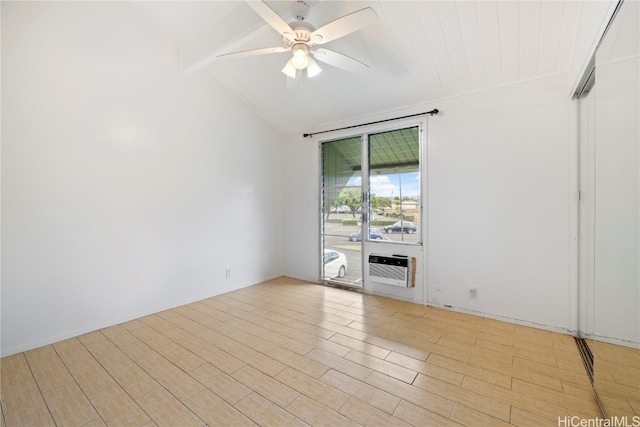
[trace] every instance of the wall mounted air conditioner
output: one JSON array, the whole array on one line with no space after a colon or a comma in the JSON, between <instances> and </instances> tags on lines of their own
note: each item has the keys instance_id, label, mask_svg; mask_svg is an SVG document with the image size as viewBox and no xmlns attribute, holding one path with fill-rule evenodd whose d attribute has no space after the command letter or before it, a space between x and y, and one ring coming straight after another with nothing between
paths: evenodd
<instances>
[{"instance_id":1,"label":"wall mounted air conditioner","mask_svg":"<svg viewBox=\"0 0 640 427\"><path fill-rule=\"evenodd\" d=\"M410 258L406 256L398 255L392 255L370 254L368 260L369 277L371 281L388 285L403 287L414 287L415 258Z\"/></svg>"}]
</instances>

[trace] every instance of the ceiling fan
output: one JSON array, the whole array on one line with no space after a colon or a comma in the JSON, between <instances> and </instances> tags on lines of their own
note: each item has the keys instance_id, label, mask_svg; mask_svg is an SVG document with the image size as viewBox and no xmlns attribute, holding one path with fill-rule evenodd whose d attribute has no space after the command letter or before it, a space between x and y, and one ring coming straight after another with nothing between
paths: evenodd
<instances>
[{"instance_id":1,"label":"ceiling fan","mask_svg":"<svg viewBox=\"0 0 640 427\"><path fill-rule=\"evenodd\" d=\"M247 1L248 5L282 36L283 46L254 49L234 52L218 55L220 57L234 56L239 57L268 54L292 51L292 56L281 71L289 78L297 80L305 69L308 77L313 77L319 74L321 69L315 60L352 72L359 72L368 69L368 65L348 56L319 46L356 31L376 21L378 16L373 9L369 7L353 12L336 19L317 29L306 20L310 11L310 5L303 0L298 0L292 7L293 16L297 19L289 24L264 1Z\"/></svg>"}]
</instances>

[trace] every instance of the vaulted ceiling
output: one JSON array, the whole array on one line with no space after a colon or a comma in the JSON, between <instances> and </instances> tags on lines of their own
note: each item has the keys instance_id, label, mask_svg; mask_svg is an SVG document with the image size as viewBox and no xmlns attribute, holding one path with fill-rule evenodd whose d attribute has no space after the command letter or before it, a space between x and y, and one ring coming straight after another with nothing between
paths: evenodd
<instances>
[{"instance_id":1,"label":"vaulted ceiling","mask_svg":"<svg viewBox=\"0 0 640 427\"><path fill-rule=\"evenodd\" d=\"M181 56L181 69L185 74L210 73L221 81L277 129L284 133L304 131L352 119L423 104L445 98L561 73L567 73L567 96L581 73L612 12L615 1L498 1L494 0L478 1L309 1L311 12L307 20L317 28L348 13L367 7L373 8L378 18L375 23L323 46L366 63L371 68L357 75L320 62L323 71L313 79L304 78L295 89L287 89L285 75L280 72L292 53L288 52L238 58L217 56L230 51L282 46L282 37L245 2L237 1L153 1L137 2L133 5L178 45ZM290 7L295 1L267 1L268 5L287 21L294 21Z\"/></svg>"}]
</instances>

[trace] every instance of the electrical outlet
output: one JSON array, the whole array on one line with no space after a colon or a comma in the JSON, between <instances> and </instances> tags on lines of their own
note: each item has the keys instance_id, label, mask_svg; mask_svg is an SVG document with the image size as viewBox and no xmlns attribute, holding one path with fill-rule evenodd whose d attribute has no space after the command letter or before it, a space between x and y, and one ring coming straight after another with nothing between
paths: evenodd
<instances>
[{"instance_id":1,"label":"electrical outlet","mask_svg":"<svg viewBox=\"0 0 640 427\"><path fill-rule=\"evenodd\" d=\"M437 280L436 283L436 290L437 292L441 292L442 290L442 282L441 280Z\"/></svg>"},{"instance_id":2,"label":"electrical outlet","mask_svg":"<svg viewBox=\"0 0 640 427\"><path fill-rule=\"evenodd\" d=\"M230 269L226 269L225 274L225 276L227 279L231 277L231 271Z\"/></svg>"},{"instance_id":3,"label":"electrical outlet","mask_svg":"<svg viewBox=\"0 0 640 427\"><path fill-rule=\"evenodd\" d=\"M478 294L476 293L478 292L477 287L473 286L469 287L469 296L473 298L477 297Z\"/></svg>"}]
</instances>

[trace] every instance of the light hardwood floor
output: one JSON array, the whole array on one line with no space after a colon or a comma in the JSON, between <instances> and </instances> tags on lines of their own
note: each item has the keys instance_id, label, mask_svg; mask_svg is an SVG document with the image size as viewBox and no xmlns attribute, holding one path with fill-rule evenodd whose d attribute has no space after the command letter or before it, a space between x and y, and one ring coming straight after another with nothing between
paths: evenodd
<instances>
[{"instance_id":1,"label":"light hardwood floor","mask_svg":"<svg viewBox=\"0 0 640 427\"><path fill-rule=\"evenodd\" d=\"M558 417L602 417L573 338L569 336L395 300L281 278L1 359L1 425L154 426L319 425L420 426L558 426Z\"/></svg>"},{"instance_id":2,"label":"light hardwood floor","mask_svg":"<svg viewBox=\"0 0 640 427\"><path fill-rule=\"evenodd\" d=\"M620 346L596 341L588 340L589 347L594 357L594 386L603 407L607 416L627 417L630 424L634 419L636 425L640 425L640 350Z\"/></svg>"}]
</instances>

